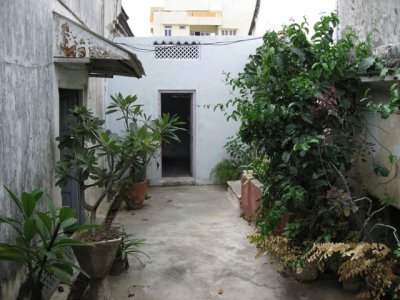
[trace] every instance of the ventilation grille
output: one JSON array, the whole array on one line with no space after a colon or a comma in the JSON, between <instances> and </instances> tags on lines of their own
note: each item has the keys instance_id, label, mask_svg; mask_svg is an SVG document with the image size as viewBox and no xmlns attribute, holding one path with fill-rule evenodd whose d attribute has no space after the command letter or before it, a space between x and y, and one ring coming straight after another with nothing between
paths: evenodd
<instances>
[{"instance_id":1,"label":"ventilation grille","mask_svg":"<svg viewBox=\"0 0 400 300\"><path fill-rule=\"evenodd\" d=\"M54 292L57 287L60 283L61 282L59 278L56 275L52 274L48 274L47 272L43 272L42 274L41 281L43 285L42 291L42 295L43 299L49 299Z\"/></svg>"},{"instance_id":2,"label":"ventilation grille","mask_svg":"<svg viewBox=\"0 0 400 300\"><path fill-rule=\"evenodd\" d=\"M42 298L45 299L49 299L52 295L60 283L61 281L58 276L54 274L50 274L46 272L43 272L41 277L41 281L43 285L42 290ZM70 260L74 261L74 255L71 248L67 247L69 248L65 248L66 255L68 256Z\"/></svg>"},{"instance_id":3,"label":"ventilation grille","mask_svg":"<svg viewBox=\"0 0 400 300\"><path fill-rule=\"evenodd\" d=\"M156 46L155 49L155 58L158 59L200 59L200 47L197 45L188 45L178 46L169 45L165 46Z\"/></svg>"}]
</instances>

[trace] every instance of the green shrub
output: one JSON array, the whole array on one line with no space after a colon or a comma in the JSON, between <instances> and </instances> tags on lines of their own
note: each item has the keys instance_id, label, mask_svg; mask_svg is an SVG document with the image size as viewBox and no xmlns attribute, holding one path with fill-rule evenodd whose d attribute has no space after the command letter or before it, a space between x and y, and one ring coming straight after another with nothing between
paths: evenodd
<instances>
[{"instance_id":1,"label":"green shrub","mask_svg":"<svg viewBox=\"0 0 400 300\"><path fill-rule=\"evenodd\" d=\"M314 26L315 34L309 37L308 23L295 23L285 26L278 32L267 32L263 38L263 44L250 58L243 71L235 78L227 77L228 82L239 96L229 101L224 107L234 106L229 118L242 121L239 133L242 142L253 147L262 158L255 162L264 183L263 205L259 215L257 225L263 235L268 235L280 221L282 216L289 213L293 215L292 224L287 227L286 233L301 245L304 240L313 241L342 241L348 239L348 228L354 228L354 215L357 211L350 192L341 190L339 184L343 185L344 175L357 159L362 159L371 149L371 145L365 142L362 133L366 134L366 126L362 115L369 110L378 113L385 119L396 110L400 101L399 90L396 84L392 86L390 100L385 104L373 103L368 95L361 103L356 96L362 88L359 83L359 76L363 74L399 75L398 71L388 69L382 60L372 54L370 40L360 41L354 33L348 33L341 39L334 41L334 33L339 20L336 14L322 17ZM385 166L376 165L374 169L378 175L387 176L388 172ZM389 161L397 161L396 156Z\"/></svg>"},{"instance_id":2,"label":"green shrub","mask_svg":"<svg viewBox=\"0 0 400 300\"><path fill-rule=\"evenodd\" d=\"M226 183L228 181L236 180L240 178L240 171L238 167L232 160L225 159L220 162L212 169L211 174L211 178L215 183L220 184Z\"/></svg>"}]
</instances>

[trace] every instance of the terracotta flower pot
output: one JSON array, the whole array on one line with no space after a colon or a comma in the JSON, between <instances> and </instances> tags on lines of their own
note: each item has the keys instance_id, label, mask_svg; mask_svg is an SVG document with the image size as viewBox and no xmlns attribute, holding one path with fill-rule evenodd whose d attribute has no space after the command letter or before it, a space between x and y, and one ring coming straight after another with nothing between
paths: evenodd
<instances>
[{"instance_id":1,"label":"terracotta flower pot","mask_svg":"<svg viewBox=\"0 0 400 300\"><path fill-rule=\"evenodd\" d=\"M145 180L145 181L131 185L131 186L124 187L122 192L126 202L128 210L129 209L140 209L143 205L143 203L147 194L147 180Z\"/></svg>"}]
</instances>

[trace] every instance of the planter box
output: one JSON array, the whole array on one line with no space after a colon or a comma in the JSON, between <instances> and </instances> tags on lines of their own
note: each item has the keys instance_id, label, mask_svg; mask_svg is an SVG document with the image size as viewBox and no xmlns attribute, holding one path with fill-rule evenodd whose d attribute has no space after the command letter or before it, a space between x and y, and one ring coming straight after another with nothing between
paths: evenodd
<instances>
[{"instance_id":1,"label":"planter box","mask_svg":"<svg viewBox=\"0 0 400 300\"><path fill-rule=\"evenodd\" d=\"M241 180L241 192L240 207L243 214L246 219L253 221L256 219L257 211L261 204L261 198L263 185L252 175L252 173L248 171L244 171Z\"/></svg>"}]
</instances>

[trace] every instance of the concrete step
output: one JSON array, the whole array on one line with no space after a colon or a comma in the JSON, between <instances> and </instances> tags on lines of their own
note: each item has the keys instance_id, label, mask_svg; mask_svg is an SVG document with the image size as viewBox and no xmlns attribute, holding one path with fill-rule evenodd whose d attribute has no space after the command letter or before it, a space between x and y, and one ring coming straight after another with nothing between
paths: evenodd
<instances>
[{"instance_id":1,"label":"concrete step","mask_svg":"<svg viewBox=\"0 0 400 300\"><path fill-rule=\"evenodd\" d=\"M239 180L235 180L237 181L228 181L227 184L227 190L231 195L231 196L235 198L239 201L240 201L241 197L241 181Z\"/></svg>"}]
</instances>

